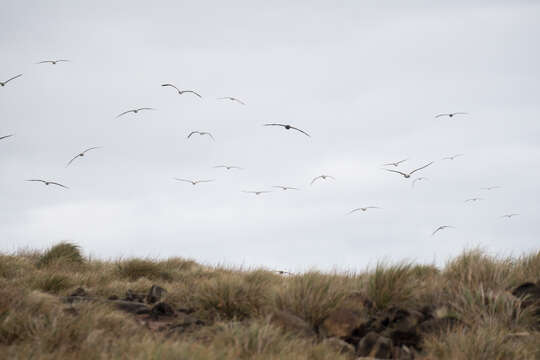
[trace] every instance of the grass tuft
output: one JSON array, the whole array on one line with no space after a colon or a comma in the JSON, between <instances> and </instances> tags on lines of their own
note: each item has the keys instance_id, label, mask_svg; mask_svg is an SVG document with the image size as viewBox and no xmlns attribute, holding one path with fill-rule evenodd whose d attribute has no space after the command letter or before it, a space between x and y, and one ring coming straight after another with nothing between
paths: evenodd
<instances>
[{"instance_id":1,"label":"grass tuft","mask_svg":"<svg viewBox=\"0 0 540 360\"><path fill-rule=\"evenodd\" d=\"M58 244L53 246L40 256L36 266L40 267L46 267L54 264L61 265L80 265L84 263L84 260L81 254L79 246L68 242L62 242Z\"/></svg>"}]
</instances>

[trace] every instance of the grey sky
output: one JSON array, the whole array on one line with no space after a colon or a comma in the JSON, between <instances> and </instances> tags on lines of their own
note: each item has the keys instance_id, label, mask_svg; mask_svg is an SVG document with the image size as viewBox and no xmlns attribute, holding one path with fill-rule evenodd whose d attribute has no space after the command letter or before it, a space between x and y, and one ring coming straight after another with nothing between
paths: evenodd
<instances>
[{"instance_id":1,"label":"grey sky","mask_svg":"<svg viewBox=\"0 0 540 360\"><path fill-rule=\"evenodd\" d=\"M2 2L0 42L0 81L22 72L24 76L0 88L0 136L14 132L17 136L0 141L0 194L0 251L11 251L21 247L43 248L61 240L75 241L92 255L110 258L121 256L186 256L205 263L257 265L294 270L310 268L362 269L381 259L443 262L468 246L481 245L498 254L517 254L538 248L540 135L539 66L540 3L532 1L415 1L411 2L349 1L298 1L294 2L230 1L91 2L10 0ZM411 170L432 160L436 163L417 174L429 178L412 189L411 180L382 170L382 163L409 158L398 169ZM270 189L274 184L301 187L301 191L281 191L255 196L240 191ZM261 126L268 122L290 123L312 134L311 139L297 132ZM71 187L65 190L23 181L30 178L53 179ZM165 82L201 92L203 99L159 86ZM78 152L92 146L103 146L68 167L64 166ZM217 180L195 186L174 181L173 177ZM437 112L468 111L469 116L433 119ZM134 107L155 107L156 111L114 117ZM376 204L384 209L345 215L352 208ZM185 139L190 130L211 131L217 141L198 136ZM41 59L70 58L70 63L35 65ZM312 178L325 172L337 179L309 184ZM232 95L246 101L246 106L215 98ZM241 165L242 171L214 169L219 164ZM456 226L431 236L432 231L441 224ZM499 218L510 211L522 214L509 220ZM464 204L464 199L480 196L486 200ZM489 192L478 190L493 184L503 187ZM441 158L458 153L466 154L452 161Z\"/></svg>"}]
</instances>

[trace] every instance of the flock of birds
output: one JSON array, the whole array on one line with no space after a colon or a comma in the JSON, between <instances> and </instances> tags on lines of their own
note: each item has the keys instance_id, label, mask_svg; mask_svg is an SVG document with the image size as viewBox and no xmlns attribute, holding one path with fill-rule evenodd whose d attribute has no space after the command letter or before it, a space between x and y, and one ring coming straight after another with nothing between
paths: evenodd
<instances>
[{"instance_id":1,"label":"flock of birds","mask_svg":"<svg viewBox=\"0 0 540 360\"><path fill-rule=\"evenodd\" d=\"M408 179L414 174L428 167L434 163L433 161L410 171L401 171L396 169L409 159L403 159L398 161L383 164L383 170L403 176L403 178ZM263 126L276 127L280 127L286 130L293 130L306 136L311 138L311 135L305 131L289 124L273 123L268 123ZM180 95L187 94L191 94L199 98L203 98L197 91L180 89L171 83L167 83L160 86L173 88ZM99 146L94 146L86 149L77 154L67 162L66 168L79 158L85 157L87 153L102 148ZM202 183L206 183L214 181L213 179L196 179L174 178L176 181L189 183L194 186ZM66 189L70 187L54 181L39 179L29 179L25 181L42 183L47 186L52 185ZM124 116L131 113L136 114L140 112L157 110L149 107L142 107L127 110L117 115L117 118ZM377 206L364 206L353 209L347 213L347 215L359 212L365 212L372 209L382 209ZM189 140L193 135L206 136L215 141L214 137L210 132L204 131L192 131L186 136ZM332 175L323 174L313 178L310 184L312 185L319 180L336 180ZM469 115L465 112L453 112L451 113L443 113L435 115L435 118L447 117L452 118L458 115ZM55 65L62 62L70 62L66 59L57 59L53 60L44 60L35 64L48 64ZM235 97L228 96L217 98L219 100L228 100L242 105L246 105L246 103ZM218 165L213 168L222 168L228 170L242 170L243 168L237 166L227 165ZM440 225L432 232L432 236L445 229L454 228L452 225ZM0 86L4 87L10 82L23 76L23 74L19 74L4 81L0 81ZM257 195L273 192L269 190L258 190L254 191L242 191L246 193ZM299 188L290 186L277 185L272 187L284 190L300 190ZM427 180L427 177L420 176L413 179L412 186L414 187L416 183ZM445 157L441 160L453 160L465 154L455 154L455 155ZM465 199L465 202L475 202L485 200L480 197ZM509 213L500 217L505 218L511 218L520 214L516 213ZM500 186L491 186L480 189L488 191L500 188ZM0 141L5 140L14 136L14 134L0 136ZM277 272L283 274L289 272L278 270ZM387 168L394 167L394 169Z\"/></svg>"}]
</instances>

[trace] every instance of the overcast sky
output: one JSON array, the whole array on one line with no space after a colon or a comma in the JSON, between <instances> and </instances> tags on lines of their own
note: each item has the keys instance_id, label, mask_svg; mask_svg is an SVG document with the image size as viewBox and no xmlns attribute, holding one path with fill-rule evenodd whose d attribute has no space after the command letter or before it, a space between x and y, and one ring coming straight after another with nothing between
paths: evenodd
<instances>
[{"instance_id":1,"label":"overcast sky","mask_svg":"<svg viewBox=\"0 0 540 360\"><path fill-rule=\"evenodd\" d=\"M480 245L495 254L516 255L539 248L540 180L540 2L532 1L407 1L302 1L35 1L3 0L0 15L0 82L22 72L23 76L0 88L0 135L16 134L0 142L0 251L7 252L26 247L42 249L64 239L78 243L88 255L111 259L119 257L188 257L207 264L258 266L286 270L323 269L362 270L380 260L406 260L442 264L465 248ZM436 162L408 179L384 170L381 164L406 159L397 169L405 171ZM311 138L293 130L261 126L269 122L292 124L310 133ZM200 92L202 99L159 86L165 82ZM67 190L23 180L35 178L57 181L71 187ZM90 146L103 146L65 168L68 160ZM175 181L173 177L216 180L195 186ZM158 109L115 118L119 113L139 106ZM470 115L434 119L434 114L464 110ZM216 141L203 136L186 137L193 130L211 131ZM345 215L360 206L377 206L383 208ZM309 182L321 173L335 176L335 180ZM220 164L238 165L245 170L215 169ZM51 59L70 59L57 65L35 63ZM274 190L258 197L242 190ZM299 187L301 191L275 189L275 184ZM245 105L215 98L237 96ZM456 226L431 236L439 225ZM410 186L416 175L430 178ZM451 161L441 158L459 153L465 154ZM465 203L470 197L483 197L483 201ZM506 213L520 213L511 219L501 218ZM489 192L480 188L490 186L502 186Z\"/></svg>"}]
</instances>

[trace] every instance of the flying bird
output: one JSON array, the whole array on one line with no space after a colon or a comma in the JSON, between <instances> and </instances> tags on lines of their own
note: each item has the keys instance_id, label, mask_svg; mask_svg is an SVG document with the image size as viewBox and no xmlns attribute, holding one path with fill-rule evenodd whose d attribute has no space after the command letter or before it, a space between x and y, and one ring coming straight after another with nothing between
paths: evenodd
<instances>
[{"instance_id":1,"label":"flying bird","mask_svg":"<svg viewBox=\"0 0 540 360\"><path fill-rule=\"evenodd\" d=\"M491 186L489 187L485 187L481 188L481 190L485 190L489 191L495 189L501 188L501 186Z\"/></svg>"},{"instance_id":2,"label":"flying bird","mask_svg":"<svg viewBox=\"0 0 540 360\"><path fill-rule=\"evenodd\" d=\"M141 111L146 110L155 110L154 108L150 108L144 107L142 108L132 109L124 112L116 116L116 118L118 118L124 115L132 112L132 113L136 114Z\"/></svg>"},{"instance_id":3,"label":"flying bird","mask_svg":"<svg viewBox=\"0 0 540 360\"><path fill-rule=\"evenodd\" d=\"M210 182L214 181L213 179L207 180L192 180L186 179L174 178L175 180L184 182L188 182L192 184L192 185L196 185L200 183Z\"/></svg>"},{"instance_id":4,"label":"flying bird","mask_svg":"<svg viewBox=\"0 0 540 360\"><path fill-rule=\"evenodd\" d=\"M417 177L419 178L415 178L412 183L412 187L414 187L416 182L425 180L429 180L428 179L427 177Z\"/></svg>"},{"instance_id":5,"label":"flying bird","mask_svg":"<svg viewBox=\"0 0 540 360\"><path fill-rule=\"evenodd\" d=\"M272 123L268 123L270 124L264 124L264 126L278 126L282 127L287 130L293 129L298 131L310 137L310 135L306 132L300 129L290 125L286 124Z\"/></svg>"},{"instance_id":6,"label":"flying bird","mask_svg":"<svg viewBox=\"0 0 540 360\"><path fill-rule=\"evenodd\" d=\"M272 186L275 188L281 188L283 190L299 190L298 188L286 186Z\"/></svg>"},{"instance_id":7,"label":"flying bird","mask_svg":"<svg viewBox=\"0 0 540 360\"><path fill-rule=\"evenodd\" d=\"M7 80L2 82L1 80L0 82L0 86L4 87L7 83L17 78L22 76L24 74L21 74L17 75Z\"/></svg>"},{"instance_id":8,"label":"flying bird","mask_svg":"<svg viewBox=\"0 0 540 360\"><path fill-rule=\"evenodd\" d=\"M383 164L383 166L392 166L396 167L400 164L408 160L409 159L404 159L396 162L394 162Z\"/></svg>"},{"instance_id":9,"label":"flying bird","mask_svg":"<svg viewBox=\"0 0 540 360\"><path fill-rule=\"evenodd\" d=\"M513 217L513 216L517 216L521 214L516 213L512 213L510 214L506 214L502 216L502 218L506 218L505 217L509 219Z\"/></svg>"},{"instance_id":10,"label":"flying bird","mask_svg":"<svg viewBox=\"0 0 540 360\"><path fill-rule=\"evenodd\" d=\"M404 173L400 171L388 169L383 169L390 172L394 172L402 175L406 178L410 178L411 175L415 172L425 168L434 163L432 162L429 163L408 173Z\"/></svg>"},{"instance_id":11,"label":"flying bird","mask_svg":"<svg viewBox=\"0 0 540 360\"><path fill-rule=\"evenodd\" d=\"M1 140L14 136L14 134L8 134L10 135L1 136L0 139Z\"/></svg>"},{"instance_id":12,"label":"flying bird","mask_svg":"<svg viewBox=\"0 0 540 360\"><path fill-rule=\"evenodd\" d=\"M193 131L187 136L188 140L193 134L198 134L202 136L204 135L208 135L211 139L215 141L215 140L212 134L208 132L200 131Z\"/></svg>"},{"instance_id":13,"label":"flying bird","mask_svg":"<svg viewBox=\"0 0 540 360\"><path fill-rule=\"evenodd\" d=\"M438 231L448 228L454 228L454 226L444 225L443 226L439 226L432 234L432 236L436 234Z\"/></svg>"},{"instance_id":14,"label":"flying bird","mask_svg":"<svg viewBox=\"0 0 540 360\"><path fill-rule=\"evenodd\" d=\"M67 167L75 160L80 157L84 157L86 153L87 152L92 150L102 148L100 147L93 147L86 149L78 154L69 161L66 166Z\"/></svg>"},{"instance_id":15,"label":"flying bird","mask_svg":"<svg viewBox=\"0 0 540 360\"><path fill-rule=\"evenodd\" d=\"M232 101L237 102L243 105L247 105L244 102L237 98L233 97L219 97L221 98L216 98L220 100L225 99Z\"/></svg>"},{"instance_id":16,"label":"flying bird","mask_svg":"<svg viewBox=\"0 0 540 360\"><path fill-rule=\"evenodd\" d=\"M214 166L214 168L226 168L224 169L228 170L234 169L243 170L243 168L237 166L225 165L217 165L219 166Z\"/></svg>"},{"instance_id":17,"label":"flying bird","mask_svg":"<svg viewBox=\"0 0 540 360\"><path fill-rule=\"evenodd\" d=\"M243 191L241 192L248 193L258 195L265 193L269 193L272 191Z\"/></svg>"},{"instance_id":18,"label":"flying bird","mask_svg":"<svg viewBox=\"0 0 540 360\"><path fill-rule=\"evenodd\" d=\"M54 185L59 186L64 188L69 189L68 187L59 183L51 181L47 181L39 179L30 179L25 181L34 182L40 182L48 186L49 185Z\"/></svg>"},{"instance_id":19,"label":"flying bird","mask_svg":"<svg viewBox=\"0 0 540 360\"><path fill-rule=\"evenodd\" d=\"M198 93L196 91L190 90L182 90L178 89L175 85L167 83L168 84L163 84L160 86L167 87L172 87L177 90L178 94L183 95L181 94L187 93L191 93L199 97L200 98L202 98L202 96Z\"/></svg>"},{"instance_id":20,"label":"flying bird","mask_svg":"<svg viewBox=\"0 0 540 360\"><path fill-rule=\"evenodd\" d=\"M316 180L321 179L326 180L327 178L335 180L335 178L329 175L321 175L316 177L311 181L311 185L313 185L313 184Z\"/></svg>"},{"instance_id":21,"label":"flying bird","mask_svg":"<svg viewBox=\"0 0 540 360\"><path fill-rule=\"evenodd\" d=\"M463 154L455 154L455 155L442 158L442 160L453 160L458 157L465 155Z\"/></svg>"},{"instance_id":22,"label":"flying bird","mask_svg":"<svg viewBox=\"0 0 540 360\"><path fill-rule=\"evenodd\" d=\"M475 202L480 201L485 199L482 198L477 197L473 198L470 198L465 200L465 202Z\"/></svg>"},{"instance_id":23,"label":"flying bird","mask_svg":"<svg viewBox=\"0 0 540 360\"><path fill-rule=\"evenodd\" d=\"M69 60L65 59L60 59L56 60L47 60L41 61L35 64L52 63L50 64L55 65L59 62L69 62Z\"/></svg>"},{"instance_id":24,"label":"flying bird","mask_svg":"<svg viewBox=\"0 0 540 360\"><path fill-rule=\"evenodd\" d=\"M465 115L469 113L463 112L455 112L453 113L442 113L435 116L435 118L437 118L447 116L450 118L454 117L456 115Z\"/></svg>"},{"instance_id":25,"label":"flying bird","mask_svg":"<svg viewBox=\"0 0 540 360\"><path fill-rule=\"evenodd\" d=\"M350 211L347 215L351 214L355 212L360 211L364 212L368 210L369 209L380 209L380 207L374 206L366 206L368 207L364 207L356 208Z\"/></svg>"}]
</instances>

